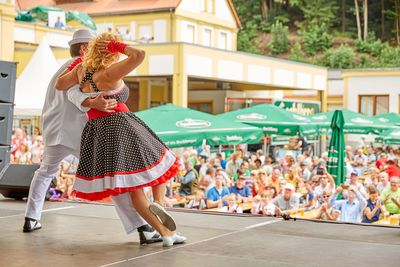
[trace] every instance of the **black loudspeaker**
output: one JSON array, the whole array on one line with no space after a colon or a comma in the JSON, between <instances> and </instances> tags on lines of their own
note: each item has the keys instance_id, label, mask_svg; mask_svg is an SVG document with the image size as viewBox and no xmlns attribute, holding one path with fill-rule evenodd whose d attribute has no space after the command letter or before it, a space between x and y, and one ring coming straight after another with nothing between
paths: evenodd
<instances>
[{"instance_id":1,"label":"black loudspeaker","mask_svg":"<svg viewBox=\"0 0 400 267\"><path fill-rule=\"evenodd\" d=\"M34 174L36 170L41 166L37 164L22 165L16 164L7 164L0 173L0 193L5 197L17 199L19 200L25 197L28 197L30 185Z\"/></svg>"},{"instance_id":2,"label":"black loudspeaker","mask_svg":"<svg viewBox=\"0 0 400 267\"><path fill-rule=\"evenodd\" d=\"M0 61L0 102L4 102L13 103L15 98L16 73L16 62L14 62Z\"/></svg>"},{"instance_id":3,"label":"black loudspeaker","mask_svg":"<svg viewBox=\"0 0 400 267\"><path fill-rule=\"evenodd\" d=\"M10 146L0 146L0 172L1 174L1 170L10 162Z\"/></svg>"},{"instance_id":4,"label":"black loudspeaker","mask_svg":"<svg viewBox=\"0 0 400 267\"><path fill-rule=\"evenodd\" d=\"M12 130L13 118L13 104L5 103L0 103L0 145L10 145L11 143Z\"/></svg>"}]
</instances>

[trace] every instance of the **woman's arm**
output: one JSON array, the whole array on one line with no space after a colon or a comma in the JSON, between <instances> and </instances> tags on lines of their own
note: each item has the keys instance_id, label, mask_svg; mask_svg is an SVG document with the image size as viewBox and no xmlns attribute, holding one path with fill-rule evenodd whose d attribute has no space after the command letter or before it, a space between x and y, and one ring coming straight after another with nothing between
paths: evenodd
<instances>
[{"instance_id":1,"label":"woman's arm","mask_svg":"<svg viewBox=\"0 0 400 267\"><path fill-rule=\"evenodd\" d=\"M57 79L56 84L55 86L57 90L66 90L70 88L74 85L79 84L78 73L78 69L81 69L82 67L80 63L77 67L70 71L65 72L65 70Z\"/></svg>"},{"instance_id":2,"label":"woman's arm","mask_svg":"<svg viewBox=\"0 0 400 267\"><path fill-rule=\"evenodd\" d=\"M128 57L121 61L112 65L103 72L107 80L112 81L117 81L123 78L138 66L142 63L145 57L145 51L135 48L131 46L125 46L123 53ZM99 51L108 51L107 48L109 42L99 42L98 47Z\"/></svg>"}]
</instances>

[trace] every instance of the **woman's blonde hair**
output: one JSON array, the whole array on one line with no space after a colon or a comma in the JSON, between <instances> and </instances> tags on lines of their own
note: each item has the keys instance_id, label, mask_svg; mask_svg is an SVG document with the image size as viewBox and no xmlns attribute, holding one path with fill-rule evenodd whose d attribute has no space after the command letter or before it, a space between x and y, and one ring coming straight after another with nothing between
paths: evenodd
<instances>
[{"instance_id":1,"label":"woman's blonde hair","mask_svg":"<svg viewBox=\"0 0 400 267\"><path fill-rule=\"evenodd\" d=\"M94 69L98 70L100 69L104 69L108 67L119 60L119 53L100 52L97 47L98 42L105 41L118 41L118 42L122 41L122 37L120 35L109 33L102 33L93 40L89 42L87 51L84 56L83 67L87 69Z\"/></svg>"}]
</instances>

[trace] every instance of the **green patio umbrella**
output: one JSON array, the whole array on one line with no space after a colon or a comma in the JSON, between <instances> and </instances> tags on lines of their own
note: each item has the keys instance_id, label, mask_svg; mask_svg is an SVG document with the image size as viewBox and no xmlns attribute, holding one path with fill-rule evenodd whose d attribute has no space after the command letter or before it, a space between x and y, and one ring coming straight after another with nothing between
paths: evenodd
<instances>
[{"instance_id":1,"label":"green patio umbrella","mask_svg":"<svg viewBox=\"0 0 400 267\"><path fill-rule=\"evenodd\" d=\"M66 11L66 20L69 21L77 21L83 25L93 30L95 30L97 29L96 25L89 15L88 15L85 13L78 11L73 10L71 11Z\"/></svg>"},{"instance_id":2,"label":"green patio umbrella","mask_svg":"<svg viewBox=\"0 0 400 267\"><path fill-rule=\"evenodd\" d=\"M309 138L317 133L317 127L314 125L310 125L310 119L304 116L285 110L270 104L262 104L225 113L218 115L219 117L233 121L244 123L262 128L265 134L269 134L284 135L295 136L298 131L301 135L305 135Z\"/></svg>"},{"instance_id":3,"label":"green patio umbrella","mask_svg":"<svg viewBox=\"0 0 400 267\"><path fill-rule=\"evenodd\" d=\"M375 139L376 142L378 143L389 144L400 145L400 128L396 128L394 129L388 130L381 133L380 136Z\"/></svg>"},{"instance_id":4,"label":"green patio umbrella","mask_svg":"<svg viewBox=\"0 0 400 267\"><path fill-rule=\"evenodd\" d=\"M384 123L390 123L395 125L400 126L400 115L398 113L390 112L389 113L381 114L373 117Z\"/></svg>"},{"instance_id":5,"label":"green patio umbrella","mask_svg":"<svg viewBox=\"0 0 400 267\"><path fill-rule=\"evenodd\" d=\"M77 21L83 25L93 30L97 29L96 25L89 15L85 13L78 11L71 10L67 11L64 10L60 8L50 6L40 5L29 10L30 15L31 14L34 19L47 22L48 20L48 12L50 11L65 12L66 16L66 20L67 22L72 21Z\"/></svg>"},{"instance_id":6,"label":"green patio umbrella","mask_svg":"<svg viewBox=\"0 0 400 267\"><path fill-rule=\"evenodd\" d=\"M214 115L187 108L180 107L172 104L167 104L160 106L134 113L141 119L154 131L167 146L172 147L199 146L202 142L204 138L209 145L236 144L250 144L259 143L262 135L262 129L244 124L229 121Z\"/></svg>"},{"instance_id":7,"label":"green patio umbrella","mask_svg":"<svg viewBox=\"0 0 400 267\"><path fill-rule=\"evenodd\" d=\"M383 122L376 118L352 111L348 110L342 110L342 114L344 119L344 130L343 128L345 134L370 134L368 133L378 134L383 131L393 128L395 126L392 124L387 122ZM312 125L316 125L318 128L319 134L328 134L331 130L331 123L334 113L333 111L329 112L319 113L309 117Z\"/></svg>"},{"instance_id":8,"label":"green patio umbrella","mask_svg":"<svg viewBox=\"0 0 400 267\"><path fill-rule=\"evenodd\" d=\"M331 127L332 130L330 143L328 153L327 167L327 171L332 175L334 179L336 184L340 184L344 183L345 179L345 164L344 160L345 154L344 126L344 118L343 114L341 110L336 110L332 116Z\"/></svg>"}]
</instances>

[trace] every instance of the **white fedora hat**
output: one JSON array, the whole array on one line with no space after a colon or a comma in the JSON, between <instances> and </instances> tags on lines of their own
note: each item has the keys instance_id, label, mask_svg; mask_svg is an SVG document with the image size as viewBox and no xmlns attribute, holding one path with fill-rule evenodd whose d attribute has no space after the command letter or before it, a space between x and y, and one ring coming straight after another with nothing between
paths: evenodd
<instances>
[{"instance_id":1,"label":"white fedora hat","mask_svg":"<svg viewBox=\"0 0 400 267\"><path fill-rule=\"evenodd\" d=\"M96 38L96 34L92 31L88 29L81 29L76 31L75 31L73 35L72 40L68 42L69 46L71 46L78 43L87 43Z\"/></svg>"}]
</instances>

